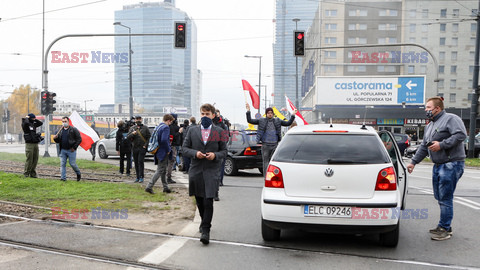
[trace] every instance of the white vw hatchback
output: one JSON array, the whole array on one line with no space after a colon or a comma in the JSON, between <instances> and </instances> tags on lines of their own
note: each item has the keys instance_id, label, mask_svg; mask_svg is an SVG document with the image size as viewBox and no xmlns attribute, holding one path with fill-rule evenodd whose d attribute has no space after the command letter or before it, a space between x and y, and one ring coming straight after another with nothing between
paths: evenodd
<instances>
[{"instance_id":1,"label":"white vw hatchback","mask_svg":"<svg viewBox=\"0 0 480 270\"><path fill-rule=\"evenodd\" d=\"M264 240L271 241L280 239L281 229L302 229L323 232L361 234L379 234L381 245L395 247L398 242L401 211L405 206L407 183L406 168L392 134L385 131L378 132L371 127L356 125L328 124L298 126L288 131L278 146L268 167L261 199L262 223L262 235Z\"/></svg>"}]
</instances>

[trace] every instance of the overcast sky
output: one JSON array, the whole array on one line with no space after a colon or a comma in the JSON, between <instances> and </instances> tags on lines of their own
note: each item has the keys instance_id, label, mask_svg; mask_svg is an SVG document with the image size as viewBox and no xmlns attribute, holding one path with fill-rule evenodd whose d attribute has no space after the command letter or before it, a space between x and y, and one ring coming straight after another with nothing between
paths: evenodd
<instances>
[{"instance_id":1,"label":"overcast sky","mask_svg":"<svg viewBox=\"0 0 480 270\"><path fill-rule=\"evenodd\" d=\"M246 79L258 91L258 59L245 58L244 54L262 56L262 85L267 85L269 99L271 98L273 65L272 46L274 39L274 0L176 0L176 6L187 13L196 22L198 33L198 67L203 73L203 91L202 102L215 103L224 116L235 122L246 123L244 97L240 79ZM0 1L0 99L7 98L7 93L22 84L41 88L42 16L42 0ZM127 0L45 0L45 50L56 37L68 34L93 33L114 33L114 10L121 10L123 6L140 2ZM84 100L95 99L87 104L87 109L114 102L114 83L113 64L79 64L51 63L51 57L48 62L49 77L49 90L57 93L57 99L79 103L84 107ZM114 52L114 37L96 37L94 38L77 38L65 39L56 43L51 49L72 53L99 50L106 52Z\"/></svg>"}]
</instances>

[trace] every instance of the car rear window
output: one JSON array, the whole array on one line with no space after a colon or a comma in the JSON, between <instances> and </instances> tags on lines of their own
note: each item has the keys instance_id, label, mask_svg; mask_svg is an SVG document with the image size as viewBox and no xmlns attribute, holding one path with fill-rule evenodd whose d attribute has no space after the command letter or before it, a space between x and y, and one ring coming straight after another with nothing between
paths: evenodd
<instances>
[{"instance_id":1,"label":"car rear window","mask_svg":"<svg viewBox=\"0 0 480 270\"><path fill-rule=\"evenodd\" d=\"M276 150L272 159L273 161L314 164L381 164L390 162L390 159L385 151L385 147L381 143L379 139L374 135L316 134L291 134L283 138L281 145Z\"/></svg>"},{"instance_id":2,"label":"car rear window","mask_svg":"<svg viewBox=\"0 0 480 270\"><path fill-rule=\"evenodd\" d=\"M257 145L256 134L257 133L249 133L251 134L246 134L246 138L248 143L248 145L253 146Z\"/></svg>"}]
</instances>

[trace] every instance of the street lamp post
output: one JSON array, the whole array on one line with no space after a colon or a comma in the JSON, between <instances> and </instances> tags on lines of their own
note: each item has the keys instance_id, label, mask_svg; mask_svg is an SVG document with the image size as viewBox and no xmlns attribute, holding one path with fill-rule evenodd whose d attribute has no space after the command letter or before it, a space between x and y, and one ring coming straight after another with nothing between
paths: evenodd
<instances>
[{"instance_id":1,"label":"street lamp post","mask_svg":"<svg viewBox=\"0 0 480 270\"><path fill-rule=\"evenodd\" d=\"M121 22L114 22L114 25L118 25L127 28L129 32L129 110L130 118L134 117L133 116L133 102L132 83L132 52L133 54L131 47L131 28L122 24Z\"/></svg>"},{"instance_id":2,"label":"street lamp post","mask_svg":"<svg viewBox=\"0 0 480 270\"><path fill-rule=\"evenodd\" d=\"M258 93L259 97L259 101L260 103L261 91L261 64L262 56L252 56L246 55L243 57L250 58L258 58L259 60L259 88ZM261 107L259 103L258 113L260 113L260 109Z\"/></svg>"},{"instance_id":3,"label":"street lamp post","mask_svg":"<svg viewBox=\"0 0 480 270\"><path fill-rule=\"evenodd\" d=\"M298 111L299 109L300 111L299 102L299 97L298 80L298 58L299 57L295 56L296 64L295 63L296 70L296 74L295 78L296 82L296 96L295 105ZM295 32L297 29L297 25L299 20L301 19L295 18L291 20L295 22Z\"/></svg>"},{"instance_id":4,"label":"street lamp post","mask_svg":"<svg viewBox=\"0 0 480 270\"><path fill-rule=\"evenodd\" d=\"M86 103L89 102L94 101L92 100L84 100L85 105L84 109L85 107L85 114L84 112L85 116L85 120L86 120L87 112L87 108Z\"/></svg>"}]
</instances>

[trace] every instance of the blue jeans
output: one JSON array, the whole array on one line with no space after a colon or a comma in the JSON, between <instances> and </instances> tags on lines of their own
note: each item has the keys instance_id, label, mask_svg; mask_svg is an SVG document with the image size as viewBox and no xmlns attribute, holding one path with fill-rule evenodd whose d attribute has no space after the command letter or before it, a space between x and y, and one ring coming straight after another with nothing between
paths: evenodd
<instances>
[{"instance_id":1,"label":"blue jeans","mask_svg":"<svg viewBox=\"0 0 480 270\"><path fill-rule=\"evenodd\" d=\"M433 168L433 175L432 182L434 194L435 199L437 200L440 207L440 221L437 225L449 231L453 217L453 197L456 186L464 171L464 161L456 161L454 162L450 162L443 164L435 164Z\"/></svg>"},{"instance_id":2,"label":"blue jeans","mask_svg":"<svg viewBox=\"0 0 480 270\"><path fill-rule=\"evenodd\" d=\"M61 170L61 178L62 180L66 180L66 166L67 158L69 159L69 163L70 165L77 175L81 174L80 170L76 164L76 151L72 152L70 150L62 149L60 150Z\"/></svg>"}]
</instances>

